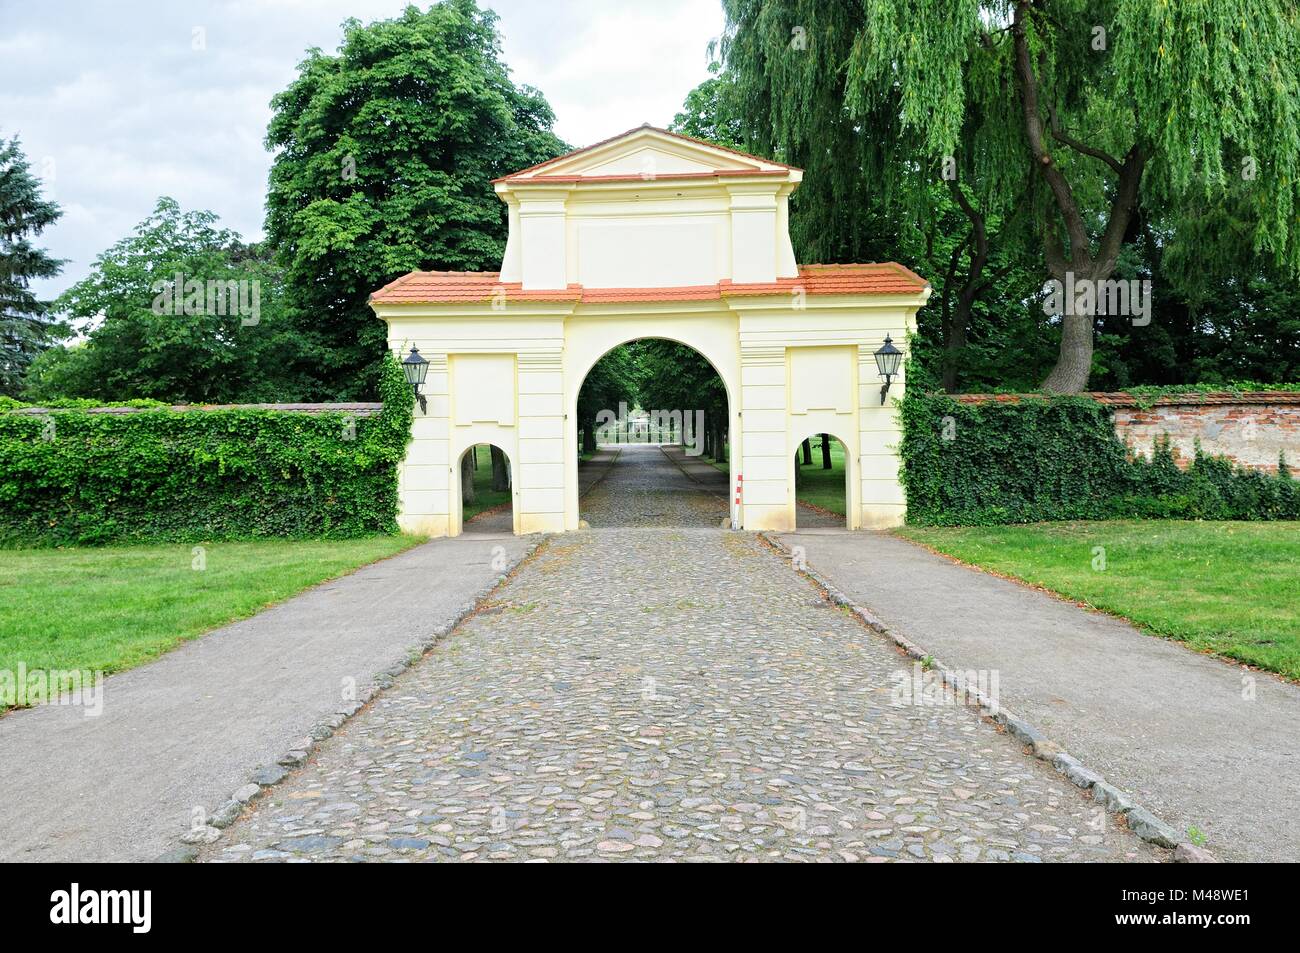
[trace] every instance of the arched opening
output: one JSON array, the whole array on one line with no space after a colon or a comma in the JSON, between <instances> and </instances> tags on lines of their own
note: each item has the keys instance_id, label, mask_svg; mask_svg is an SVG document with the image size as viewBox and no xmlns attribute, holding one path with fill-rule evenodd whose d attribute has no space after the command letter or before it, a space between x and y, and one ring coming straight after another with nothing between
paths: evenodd
<instances>
[{"instance_id":1,"label":"arched opening","mask_svg":"<svg viewBox=\"0 0 1300 953\"><path fill-rule=\"evenodd\" d=\"M461 500L461 524L463 533L512 533L514 529L513 496L513 469L508 454L495 444L480 443L469 446L460 456L456 467Z\"/></svg>"},{"instance_id":2,"label":"arched opening","mask_svg":"<svg viewBox=\"0 0 1300 953\"><path fill-rule=\"evenodd\" d=\"M729 524L731 513L728 497L733 452L731 399L728 388L715 366L699 350L678 341L656 337L635 339L613 346L591 365L578 389L573 424L576 434L580 518L593 528L620 526L720 526Z\"/></svg>"},{"instance_id":3,"label":"arched opening","mask_svg":"<svg viewBox=\"0 0 1300 953\"><path fill-rule=\"evenodd\" d=\"M846 528L852 526L848 515L852 497L852 460L843 441L831 434L815 432L801 441L794 453L795 515L796 529L827 528Z\"/></svg>"}]
</instances>

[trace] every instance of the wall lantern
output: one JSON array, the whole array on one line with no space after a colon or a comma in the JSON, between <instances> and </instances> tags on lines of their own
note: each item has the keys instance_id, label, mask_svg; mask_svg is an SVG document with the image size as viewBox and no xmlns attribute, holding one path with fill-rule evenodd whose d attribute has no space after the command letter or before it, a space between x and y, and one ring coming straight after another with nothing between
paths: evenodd
<instances>
[{"instance_id":1,"label":"wall lantern","mask_svg":"<svg viewBox=\"0 0 1300 953\"><path fill-rule=\"evenodd\" d=\"M427 376L429 362L419 354L418 349L412 345L410 353L402 362L402 368L407 381L411 386L422 413L427 413L426 397L421 393L421 388L425 381Z\"/></svg>"},{"instance_id":2,"label":"wall lantern","mask_svg":"<svg viewBox=\"0 0 1300 953\"><path fill-rule=\"evenodd\" d=\"M887 334L882 346L874 352L879 374L883 377L885 382L881 389L881 405L883 406L889 389L892 377L898 373L903 353L893 345L891 337Z\"/></svg>"}]
</instances>

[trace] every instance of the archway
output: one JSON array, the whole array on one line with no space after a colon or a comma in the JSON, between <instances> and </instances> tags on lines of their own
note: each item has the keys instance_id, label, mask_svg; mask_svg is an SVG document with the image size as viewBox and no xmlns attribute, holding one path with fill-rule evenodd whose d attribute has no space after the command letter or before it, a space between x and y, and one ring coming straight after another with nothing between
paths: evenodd
<instances>
[{"instance_id":1,"label":"archway","mask_svg":"<svg viewBox=\"0 0 1300 953\"><path fill-rule=\"evenodd\" d=\"M597 356L579 379L572 412L571 441L577 457L580 520L590 526L730 526L733 512L729 500L730 476L735 453L731 392L715 364L696 347L679 340L655 335L620 341Z\"/></svg>"},{"instance_id":2,"label":"archway","mask_svg":"<svg viewBox=\"0 0 1300 953\"><path fill-rule=\"evenodd\" d=\"M795 529L800 530L816 528L852 528L851 514L854 499L853 461L846 442L830 433L813 433L797 443L793 459L793 480L795 491Z\"/></svg>"},{"instance_id":3,"label":"archway","mask_svg":"<svg viewBox=\"0 0 1300 953\"><path fill-rule=\"evenodd\" d=\"M904 341L932 290L924 279L897 263L799 265L789 235L789 199L803 177L801 170L643 126L590 147L495 180L492 187L507 208L508 234L499 270L477 272L410 272L369 295L370 305L387 324L390 349L420 349L410 369L424 388L400 474L398 523L406 531L440 535L458 533L460 504L450 488L459 454L472 442L492 441L508 450L516 464L515 523L520 534L579 529L577 396L586 373L609 349L637 338L661 337L694 347L714 366L727 391L729 524L751 530L790 530L794 525L793 431L836 431L848 448L854 473L848 523L883 527L901 523L906 510L897 450L901 426L896 409L875 385L884 341ZM902 364L891 380L896 395L905 387ZM645 176L645 157L661 163L659 175Z\"/></svg>"},{"instance_id":4,"label":"archway","mask_svg":"<svg viewBox=\"0 0 1300 953\"><path fill-rule=\"evenodd\" d=\"M517 531L514 508L514 469L508 453L495 443L473 443L461 452L453 469L453 492L459 497L459 517L460 531L467 534L509 534Z\"/></svg>"}]
</instances>

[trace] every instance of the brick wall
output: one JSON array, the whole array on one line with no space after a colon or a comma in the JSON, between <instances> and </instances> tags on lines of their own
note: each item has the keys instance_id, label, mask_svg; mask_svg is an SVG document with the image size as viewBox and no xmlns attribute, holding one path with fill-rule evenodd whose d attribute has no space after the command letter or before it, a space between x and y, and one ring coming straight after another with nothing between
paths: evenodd
<instances>
[{"instance_id":1,"label":"brick wall","mask_svg":"<svg viewBox=\"0 0 1300 953\"><path fill-rule=\"evenodd\" d=\"M1300 474L1300 392L1264 391L1244 394L1216 393L1160 397L1145 408L1129 394L1096 392L1085 395L1112 407L1117 435L1135 451L1149 457L1157 437L1168 435L1173 456L1180 466L1186 467L1194 456L1197 439L1205 453L1229 457L1240 465L1276 473L1280 452L1284 452L1294 474ZM957 395L959 402L976 402L1017 399L1017 395Z\"/></svg>"}]
</instances>

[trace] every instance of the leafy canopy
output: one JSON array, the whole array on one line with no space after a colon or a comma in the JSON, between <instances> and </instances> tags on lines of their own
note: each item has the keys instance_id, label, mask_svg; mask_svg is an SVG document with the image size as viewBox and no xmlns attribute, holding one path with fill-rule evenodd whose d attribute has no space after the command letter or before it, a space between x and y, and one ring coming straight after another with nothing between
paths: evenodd
<instances>
[{"instance_id":1,"label":"leafy canopy","mask_svg":"<svg viewBox=\"0 0 1300 953\"><path fill-rule=\"evenodd\" d=\"M385 329L365 304L368 294L411 269L494 270L499 267L507 232L505 207L494 194L491 179L562 154L566 146L550 131L554 114L539 91L513 83L502 57L494 12L479 9L473 0L445 0L424 11L409 5L398 18L367 24L349 19L337 55L310 50L291 86L275 96L266 145L276 151L267 201L267 235L284 267L300 330L321 345L321 390L340 399L371 394L377 362L385 348Z\"/></svg>"},{"instance_id":2,"label":"leafy canopy","mask_svg":"<svg viewBox=\"0 0 1300 953\"><path fill-rule=\"evenodd\" d=\"M244 244L236 233L220 226L214 212L182 210L174 199L164 197L134 232L99 255L87 277L70 288L55 303L56 310L90 327L83 344L46 350L33 365L23 393L28 398L78 397L112 401L147 397L170 402L236 403L300 400L310 385L307 369L316 363L285 318L280 273L262 246ZM185 307L185 294L174 289L177 274L205 289ZM208 301L208 282L222 282L223 299ZM171 303L160 297L164 288L171 296Z\"/></svg>"},{"instance_id":3,"label":"leafy canopy","mask_svg":"<svg viewBox=\"0 0 1300 953\"><path fill-rule=\"evenodd\" d=\"M1163 278L1204 289L1221 274L1276 272L1294 281L1300 273L1300 239L1295 228L1300 188L1300 12L1289 0L1201 0L1175 3L1146 0L863 0L859 3L827 3L816 0L723 0L729 24L721 46L734 91L729 98L753 147L808 169L805 185L793 199L792 237L816 259L885 257L907 239L909 227L929 235L943 210L941 181L970 202L979 216L1004 222L987 261L996 259L999 246L1035 245L1038 275L1107 278L1118 269L1153 215L1170 227ZM1060 353L1048 383L1065 390L1082 388L1094 367L1092 320L1062 321ZM1239 268L1242 248L1255 255L1248 268Z\"/></svg>"}]
</instances>

